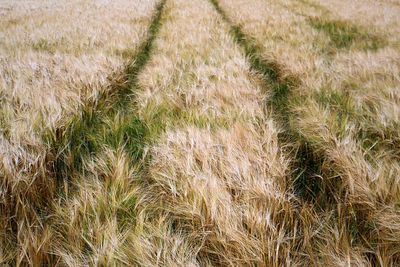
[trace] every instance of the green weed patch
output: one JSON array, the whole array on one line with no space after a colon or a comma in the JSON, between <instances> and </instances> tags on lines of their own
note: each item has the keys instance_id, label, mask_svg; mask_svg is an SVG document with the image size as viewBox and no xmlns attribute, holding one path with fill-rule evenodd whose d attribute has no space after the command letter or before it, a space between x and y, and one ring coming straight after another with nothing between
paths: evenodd
<instances>
[{"instance_id":1,"label":"green weed patch","mask_svg":"<svg viewBox=\"0 0 400 267\"><path fill-rule=\"evenodd\" d=\"M376 50L380 48L385 46L387 43L384 38L374 33L370 33L367 29L344 20L337 20L321 17L309 17L308 21L312 27L326 34L330 38L331 46L337 49L348 49L352 47L357 49L368 50Z\"/></svg>"}]
</instances>

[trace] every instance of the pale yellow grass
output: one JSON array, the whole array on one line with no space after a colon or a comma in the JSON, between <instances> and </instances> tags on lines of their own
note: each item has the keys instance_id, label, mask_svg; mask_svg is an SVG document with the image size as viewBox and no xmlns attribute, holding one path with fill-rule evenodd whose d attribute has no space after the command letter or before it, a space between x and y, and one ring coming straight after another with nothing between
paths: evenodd
<instances>
[{"instance_id":1,"label":"pale yellow grass","mask_svg":"<svg viewBox=\"0 0 400 267\"><path fill-rule=\"evenodd\" d=\"M400 44L400 21L399 17L400 9L400 1L386 1L358 0L354 1L348 0L341 1L335 0L333 1L321 0L314 1L334 13L339 17L343 19L354 21L355 23L367 26L373 25L378 27L382 31L386 33L388 38L393 42Z\"/></svg>"},{"instance_id":2,"label":"pale yellow grass","mask_svg":"<svg viewBox=\"0 0 400 267\"><path fill-rule=\"evenodd\" d=\"M400 261L400 62L398 1L245 0L187 0L147 1L87 1L0 1L0 179L0 264L23 266L373 266L397 266ZM123 99L102 92L120 89ZM130 64L139 52L137 64ZM97 148L80 148L85 145Z\"/></svg>"},{"instance_id":3,"label":"pale yellow grass","mask_svg":"<svg viewBox=\"0 0 400 267\"><path fill-rule=\"evenodd\" d=\"M50 263L58 262L63 266L116 266L127 265L134 260L127 255L126 241L132 230L135 214L134 206L137 195L135 182L138 178L137 167L132 167L129 157L120 149L112 149L106 148L94 158L85 161L85 174L74 178L76 181L71 191L57 203L55 203L50 222L52 237L47 253L54 254L57 258Z\"/></svg>"},{"instance_id":4,"label":"pale yellow grass","mask_svg":"<svg viewBox=\"0 0 400 267\"><path fill-rule=\"evenodd\" d=\"M398 158L399 122L399 56L397 42L399 17L395 15L395 6L391 9L385 4L373 4L373 8L364 1L323 1L329 8L325 9L319 5L317 1L261 1L221 0L221 6L234 23L240 25L246 34L255 39L265 60L276 64L280 77L295 75L300 84L291 91L289 100L293 114L292 126L314 149L318 157L323 157L322 174L323 183L334 189L332 193L338 204L330 210L337 214L338 218L324 225L324 230L318 235L325 236L324 231L330 232L314 247L318 256L325 264L334 262L333 258L344 264L364 266L368 264L380 264L384 266L394 266L398 260L398 248L400 237L399 227L394 218L400 219L398 206L400 167ZM384 40L376 49L360 48L360 43L353 43L344 48L334 47L330 36L325 32L313 27L309 20L316 17L334 23L339 20L350 25L357 25L359 31L367 30L371 34L377 34ZM379 16L385 18L374 24L374 18ZM374 256L368 259L366 254Z\"/></svg>"},{"instance_id":5,"label":"pale yellow grass","mask_svg":"<svg viewBox=\"0 0 400 267\"><path fill-rule=\"evenodd\" d=\"M133 255L139 266L203 266L230 265L234 266L259 265L277 266L295 264L296 258L296 214L294 197L291 192L288 167L289 161L283 155L277 139L278 130L268 114L263 111L264 101L257 81L249 71L249 66L239 48L234 42L227 26L208 1L191 1L175 0L167 2L162 28L155 43L154 55L140 76L141 90L138 94L139 113L144 120L150 120L160 110L175 110L178 118L167 123L166 130L149 149L148 156L150 160L139 193L137 234L132 235ZM195 116L202 114L209 119L204 125L197 121L179 123L180 114L188 112ZM218 117L226 117L227 124L218 125Z\"/></svg>"},{"instance_id":6,"label":"pale yellow grass","mask_svg":"<svg viewBox=\"0 0 400 267\"><path fill-rule=\"evenodd\" d=\"M107 90L109 78L121 71L124 66L133 56L146 34L156 1L70 1L66 2L54 1L0 1L0 135L1 219L1 229L0 262L12 261L16 264L28 264L35 265L46 260L41 252L46 250L51 236L43 223L47 215L40 209L50 205L54 192L54 177L47 170L50 159L46 158L49 148L44 138L48 131L63 126L73 114L78 114L83 103L90 99L95 99L102 90Z\"/></svg>"}]
</instances>

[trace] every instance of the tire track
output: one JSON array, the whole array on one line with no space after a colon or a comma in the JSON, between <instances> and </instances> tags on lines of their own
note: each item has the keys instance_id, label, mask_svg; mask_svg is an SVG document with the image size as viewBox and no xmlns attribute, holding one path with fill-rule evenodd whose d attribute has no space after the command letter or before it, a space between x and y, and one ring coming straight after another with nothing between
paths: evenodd
<instances>
[{"instance_id":1,"label":"tire track","mask_svg":"<svg viewBox=\"0 0 400 267\"><path fill-rule=\"evenodd\" d=\"M154 41L161 25L161 20L166 0L162 0L156 5L147 34L147 37L139 47L136 55L121 73L116 73L108 88L103 90L96 99L87 101L82 107L81 114L74 117L70 120L66 127L57 129L46 137L51 148L47 158L49 172L56 180L55 193L49 207L41 207L44 218L43 223L51 227L55 246L50 248L46 253L54 258L50 262L63 261L63 253L59 251L59 243L64 242L65 249L73 256L79 249L74 242L83 238L86 245L95 239L89 234L85 239L84 234L74 238L69 237L69 227L74 228L74 224L87 223L95 228L97 218L89 217L85 214L77 215L69 224L59 223L68 220L62 216L74 207L84 203L79 194L92 194L98 185L89 183L94 170L87 166L87 162L96 161L97 156L105 155L106 160L120 160L115 167L111 165L111 169L118 170L119 164L125 161L125 154L128 166L125 175L129 177L129 172L142 172L141 160L145 144L147 140L147 126L141 121L136 113L135 100L136 91L139 87L138 76L151 57L154 46ZM124 202L118 202L121 206L102 209L96 206L96 200L90 208L101 210L97 213L110 213L112 218L116 220L120 229L126 228L135 224L135 196L131 196L130 185L126 182L124 190L119 193L125 198ZM99 183L106 192L98 191L97 201L101 201L103 197L111 194L118 189L118 181L113 185L106 181L100 180ZM86 254L82 259L83 262L90 259L91 248L83 246ZM105 170L95 170L97 176L101 179L110 174ZM109 151L118 151L110 156ZM76 201L71 206L71 199ZM80 177L88 177L87 181Z\"/></svg>"},{"instance_id":2,"label":"tire track","mask_svg":"<svg viewBox=\"0 0 400 267\"><path fill-rule=\"evenodd\" d=\"M261 74L264 83L263 87L266 91L272 89L272 96L266 101L266 106L272 108L273 114L278 124L284 131L278 135L279 140L282 146L288 148L288 152L294 158L292 170L292 178L295 186L295 190L298 195L304 199L309 200L315 200L315 198L322 189L322 184L318 178L322 176L322 166L324 159L317 154L306 141L302 139L296 131L290 124L291 111L289 106L290 100L293 96L292 91L300 82L299 77L289 76L284 77L282 71L282 67L276 62L265 60L262 56L262 49L252 37L246 35L242 30L240 25L236 25L228 16L219 4L217 0L210 0L218 12L231 28L231 33L236 42L242 47L253 71L257 73Z\"/></svg>"},{"instance_id":3,"label":"tire track","mask_svg":"<svg viewBox=\"0 0 400 267\"><path fill-rule=\"evenodd\" d=\"M305 200L311 200L313 209L317 217L314 222L322 227L327 227L322 232L327 231L323 235L317 234L311 242L315 248L322 243L323 250L329 251L324 242L324 235L328 236L332 234L332 229L344 229L341 236L328 245L346 251L349 247L353 248L349 257L357 257L376 266L382 256L389 262L397 262L399 228L395 222L399 217L399 212L392 200L384 199L380 195L386 195L390 199L391 182L397 179L395 174L398 164L393 160L392 168L383 161L379 162L384 166L371 166L357 141L349 142L351 135L350 131L335 132L335 128L329 127L329 119L336 119L345 126L346 121L341 119L341 114L337 115L332 112L329 117L322 114L328 103L318 103L314 97L298 96L292 93L296 87L296 79L281 78L279 65L262 59L263 50L258 46L258 42L244 33L239 25L235 24L220 6L217 0L211 0L221 15L231 26L233 37L243 48L249 59L252 69L264 76L266 88L272 88L272 98L266 104L271 106L278 122L285 131L279 141L285 146L297 146L299 150L292 152L293 158L294 177L297 193ZM296 117L303 121L304 115L308 115L309 124L302 128L297 129L293 127ZM373 250L357 255L359 247ZM335 105L348 101L345 97L339 97ZM343 240L348 240L349 245L343 247ZM385 257L390 250L395 256ZM327 218L327 223L321 224L322 218ZM315 255L322 253L320 248ZM323 179L312 179L317 177L323 177ZM345 108L339 112L347 112ZM311 225L305 223L306 228ZM311 183L311 188L306 185Z\"/></svg>"},{"instance_id":4,"label":"tire track","mask_svg":"<svg viewBox=\"0 0 400 267\"><path fill-rule=\"evenodd\" d=\"M153 48L153 44L161 24L161 17L166 0L161 0L156 7L148 31L148 37L140 46L136 55L132 61L121 73L117 73L113 79L110 86L100 93L98 97L85 103L80 114L71 119L66 127L56 129L55 134L49 134L47 138L51 148L49 169L51 169L59 184L65 180L69 180L76 173L82 170L82 160L86 157L95 154L104 144L113 147L120 145L124 145L133 162L137 162L141 157L145 140L146 131L146 127L135 113L130 104L135 101L135 92L138 87L138 75L150 58Z\"/></svg>"}]
</instances>

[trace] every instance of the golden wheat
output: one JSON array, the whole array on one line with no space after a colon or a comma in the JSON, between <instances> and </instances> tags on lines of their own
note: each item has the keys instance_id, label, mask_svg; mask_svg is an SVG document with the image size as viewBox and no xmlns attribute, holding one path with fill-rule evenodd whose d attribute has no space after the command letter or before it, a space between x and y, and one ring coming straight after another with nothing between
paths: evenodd
<instances>
[{"instance_id":1,"label":"golden wheat","mask_svg":"<svg viewBox=\"0 0 400 267\"><path fill-rule=\"evenodd\" d=\"M6 1L0 1L0 248L0 263L9 266L367 266L397 266L400 262L400 27L399 0L333 0L204 0L68 1Z\"/></svg>"},{"instance_id":2,"label":"golden wheat","mask_svg":"<svg viewBox=\"0 0 400 267\"><path fill-rule=\"evenodd\" d=\"M398 191L397 183L400 175L398 152L399 129L398 112L399 104L397 95L399 82L398 47L398 35L394 31L398 18L390 14L395 11L383 4L383 8L368 13L367 19L361 14L371 7L361 1L335 3L326 1L322 4L312 1L255 1L250 4L243 1L235 1L223 0L221 5L235 24L241 25L244 32L255 40L260 47L258 52L265 61L274 63L280 79L293 75L299 82L287 100L293 102L289 105L292 113L291 125L313 149L312 153L323 161L321 172L323 185L334 198L334 204L325 209L333 212L337 218L323 226L330 234L320 233L322 239L315 244L320 259L327 263L333 262L332 258L342 258L343 264L360 265L372 264L395 265L398 260L399 228L392 218L399 218L399 212L396 207ZM386 15L383 23L373 24L373 17ZM368 260L367 254L374 256ZM326 239L331 235L336 238Z\"/></svg>"},{"instance_id":3,"label":"golden wheat","mask_svg":"<svg viewBox=\"0 0 400 267\"><path fill-rule=\"evenodd\" d=\"M46 132L62 126L74 114L79 114L80 106L88 99L95 99L99 93L107 88L108 80L112 73L118 73L123 66L135 53L146 33L156 1L138 1L134 3L127 1L110 2L98 1L73 1L62 3L58 1L42 2L23 1L16 3L4 0L0 5L1 14L0 23L1 40L0 45L0 120L1 124L0 147L1 209L2 226L0 262L12 261L18 264L36 265L47 257L42 252L48 249L51 234L43 223L48 215L41 209L48 209L54 194L54 178L47 168L49 147L45 138Z\"/></svg>"},{"instance_id":4,"label":"golden wheat","mask_svg":"<svg viewBox=\"0 0 400 267\"><path fill-rule=\"evenodd\" d=\"M251 265L264 264L276 266L293 262L296 254L294 247L296 231L295 210L290 187L286 180L288 173L288 163L279 147L277 137L278 131L267 113L263 111L264 103L258 83L254 78L239 48L233 41L228 28L208 1L187 1L177 0L167 2L165 19L155 44L154 55L140 76L142 89L138 94L139 113L146 121L154 119L154 115L164 111L165 131L149 149L150 162L139 193L138 222L138 235L132 236L132 242L142 244L133 256L140 266L169 265ZM195 119L181 118L181 114L191 114ZM219 117L225 117L221 126ZM204 119L199 121L201 115Z\"/></svg>"}]
</instances>

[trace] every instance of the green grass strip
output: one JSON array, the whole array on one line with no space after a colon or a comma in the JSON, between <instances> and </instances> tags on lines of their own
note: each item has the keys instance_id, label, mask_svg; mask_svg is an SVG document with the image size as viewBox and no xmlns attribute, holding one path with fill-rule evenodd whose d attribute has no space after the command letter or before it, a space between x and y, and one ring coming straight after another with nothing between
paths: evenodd
<instances>
[{"instance_id":1,"label":"green grass strip","mask_svg":"<svg viewBox=\"0 0 400 267\"><path fill-rule=\"evenodd\" d=\"M272 97L265 103L273 109L274 115L284 132L278 135L279 142L286 147L290 147L295 141L297 150L292 153L295 158L293 165L293 172L292 177L295 183L295 190L298 195L305 199L314 199L317 194L322 190L321 187L320 179L314 177L320 177L322 173L321 167L324 159L317 154L306 141L302 139L296 131L291 127L290 122L291 111L290 108L291 89L298 85L299 81L298 77L287 77L283 78L282 69L277 62L269 61L265 60L262 56L263 52L255 39L245 34L239 25L234 23L220 6L217 0L210 0L218 12L230 27L231 33L235 40L243 49L250 63L251 70L261 74L264 79L265 84L264 88L272 88Z\"/></svg>"},{"instance_id":2,"label":"green grass strip","mask_svg":"<svg viewBox=\"0 0 400 267\"><path fill-rule=\"evenodd\" d=\"M131 105L134 100L134 94L138 87L138 75L150 58L153 48L155 39L161 25L161 16L166 0L162 0L157 6L148 31L147 38L141 45L131 64L126 67L122 74L122 80L116 80L107 91L102 92L98 98L94 101L90 101L84 105L79 115L73 117L66 127L60 128L53 133L49 134L47 138L51 149L51 154L54 158L50 167L58 182L70 179L73 174L82 171L82 163L84 158L94 154L103 146L117 147L123 145L133 163L141 158L148 128L133 111Z\"/></svg>"}]
</instances>

